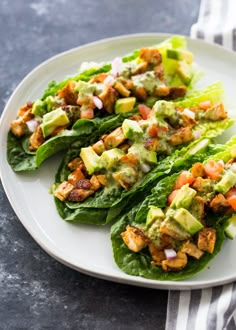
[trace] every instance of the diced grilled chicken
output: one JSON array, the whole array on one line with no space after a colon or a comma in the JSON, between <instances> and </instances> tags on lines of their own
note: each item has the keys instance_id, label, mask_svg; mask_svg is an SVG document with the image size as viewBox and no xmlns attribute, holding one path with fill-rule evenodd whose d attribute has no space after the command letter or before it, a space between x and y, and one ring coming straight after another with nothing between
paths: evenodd
<instances>
[{"instance_id":1,"label":"diced grilled chicken","mask_svg":"<svg viewBox=\"0 0 236 330\"><path fill-rule=\"evenodd\" d=\"M191 169L191 172L194 177L205 177L206 173L204 167L204 165L202 163L198 162L194 164Z\"/></svg>"},{"instance_id":2,"label":"diced grilled chicken","mask_svg":"<svg viewBox=\"0 0 236 330\"><path fill-rule=\"evenodd\" d=\"M116 101L117 97L117 93L115 89L109 86L106 86L106 87L102 93L98 95L100 96L99 97L103 103L103 108L109 113L113 113L114 111L114 105Z\"/></svg>"},{"instance_id":3,"label":"diced grilled chicken","mask_svg":"<svg viewBox=\"0 0 236 330\"><path fill-rule=\"evenodd\" d=\"M168 96L168 100L169 98L170 100L182 97L184 97L186 94L187 89L186 86L180 86L176 87L170 87L170 92Z\"/></svg>"},{"instance_id":4,"label":"diced grilled chicken","mask_svg":"<svg viewBox=\"0 0 236 330\"><path fill-rule=\"evenodd\" d=\"M151 263L157 265L161 266L162 261L166 259L165 253L162 250L158 249L154 243L149 243L148 245L149 251L153 260Z\"/></svg>"},{"instance_id":5,"label":"diced grilled chicken","mask_svg":"<svg viewBox=\"0 0 236 330\"><path fill-rule=\"evenodd\" d=\"M61 200L61 201L65 201L74 188L74 186L70 183L66 181L65 181L61 183L57 188L54 193L54 196Z\"/></svg>"},{"instance_id":6,"label":"diced grilled chicken","mask_svg":"<svg viewBox=\"0 0 236 330\"><path fill-rule=\"evenodd\" d=\"M40 126L38 126L36 130L31 136L29 142L30 140L30 144L29 148L31 151L36 150L45 142L45 138L44 138L42 130Z\"/></svg>"},{"instance_id":7,"label":"diced grilled chicken","mask_svg":"<svg viewBox=\"0 0 236 330\"><path fill-rule=\"evenodd\" d=\"M120 76L117 80L117 81L121 82L124 87L129 90L130 90L132 89L134 85L133 81L129 79L125 79L125 78Z\"/></svg>"},{"instance_id":8,"label":"diced grilled chicken","mask_svg":"<svg viewBox=\"0 0 236 330\"><path fill-rule=\"evenodd\" d=\"M147 93L145 89L146 88L139 86L141 87L137 87L133 92L134 94L137 98L137 99L141 101L145 101L147 97Z\"/></svg>"},{"instance_id":9,"label":"diced grilled chicken","mask_svg":"<svg viewBox=\"0 0 236 330\"><path fill-rule=\"evenodd\" d=\"M125 155L120 158L120 162L127 164L130 166L136 166L139 162L139 161L136 154L129 153Z\"/></svg>"},{"instance_id":10,"label":"diced grilled chicken","mask_svg":"<svg viewBox=\"0 0 236 330\"><path fill-rule=\"evenodd\" d=\"M120 145L119 148L120 149L126 153L127 153L129 148L130 148L130 145L128 143L124 143Z\"/></svg>"},{"instance_id":11,"label":"diced grilled chicken","mask_svg":"<svg viewBox=\"0 0 236 330\"><path fill-rule=\"evenodd\" d=\"M71 162L67 163L69 164L67 165L70 170L73 171L77 168L83 169L81 168L85 165L84 164L81 158L80 157L76 157L78 158L74 158Z\"/></svg>"},{"instance_id":12,"label":"diced grilled chicken","mask_svg":"<svg viewBox=\"0 0 236 330\"><path fill-rule=\"evenodd\" d=\"M184 128L180 128L177 132L172 135L171 135L170 139L170 143L174 146L180 145L191 141L195 138L194 137L191 128L192 127L182 127Z\"/></svg>"},{"instance_id":13,"label":"diced grilled chicken","mask_svg":"<svg viewBox=\"0 0 236 330\"><path fill-rule=\"evenodd\" d=\"M123 143L126 139L126 138L123 132L122 127L118 127L108 135L106 136L104 140L104 144L106 149L111 149L116 147Z\"/></svg>"},{"instance_id":14,"label":"diced grilled chicken","mask_svg":"<svg viewBox=\"0 0 236 330\"><path fill-rule=\"evenodd\" d=\"M162 63L160 64L159 64L153 68L156 76L160 81L164 82L164 67Z\"/></svg>"},{"instance_id":15,"label":"diced grilled chicken","mask_svg":"<svg viewBox=\"0 0 236 330\"><path fill-rule=\"evenodd\" d=\"M141 59L142 59L149 64L158 65L162 62L162 57L160 53L157 49L153 48L143 48L141 49L140 50L140 55L139 55Z\"/></svg>"},{"instance_id":16,"label":"diced grilled chicken","mask_svg":"<svg viewBox=\"0 0 236 330\"><path fill-rule=\"evenodd\" d=\"M192 118L189 116L183 113L181 114L182 124L185 127L189 126L191 127L195 125L196 125L197 122L196 121L194 118Z\"/></svg>"},{"instance_id":17,"label":"diced grilled chicken","mask_svg":"<svg viewBox=\"0 0 236 330\"><path fill-rule=\"evenodd\" d=\"M28 102L18 110L18 116L21 117L26 113L24 112L28 112L29 109L31 112L33 104L32 102Z\"/></svg>"},{"instance_id":18,"label":"diced grilled chicken","mask_svg":"<svg viewBox=\"0 0 236 330\"><path fill-rule=\"evenodd\" d=\"M67 125L63 126L60 126L55 128L55 130L53 130L53 132L49 135L51 136L55 136L59 134L66 129Z\"/></svg>"},{"instance_id":19,"label":"diced grilled chicken","mask_svg":"<svg viewBox=\"0 0 236 330\"><path fill-rule=\"evenodd\" d=\"M163 270L167 272L172 271L178 271L184 268L187 264L188 259L186 254L178 250L176 258L163 260L161 264Z\"/></svg>"},{"instance_id":20,"label":"diced grilled chicken","mask_svg":"<svg viewBox=\"0 0 236 330\"><path fill-rule=\"evenodd\" d=\"M100 189L101 188L101 184L98 179L96 175L92 175L91 179L90 177L91 189L95 191L96 191Z\"/></svg>"},{"instance_id":21,"label":"diced grilled chicken","mask_svg":"<svg viewBox=\"0 0 236 330\"><path fill-rule=\"evenodd\" d=\"M90 79L89 83L100 83L105 82L103 81L107 78L108 74L102 73L101 73L97 75L91 79Z\"/></svg>"},{"instance_id":22,"label":"diced grilled chicken","mask_svg":"<svg viewBox=\"0 0 236 330\"><path fill-rule=\"evenodd\" d=\"M148 64L145 60L144 62L142 62L132 71L132 75L136 75L141 74L146 72Z\"/></svg>"},{"instance_id":23,"label":"diced grilled chicken","mask_svg":"<svg viewBox=\"0 0 236 330\"><path fill-rule=\"evenodd\" d=\"M34 118L34 116L31 112L31 108L22 113L22 115L15 120L12 121L10 125L11 130L13 134L17 137L20 137L24 135L28 132L28 128L27 127L26 122Z\"/></svg>"},{"instance_id":24,"label":"diced grilled chicken","mask_svg":"<svg viewBox=\"0 0 236 330\"><path fill-rule=\"evenodd\" d=\"M203 228L198 234L198 239L197 246L200 250L205 251L211 254L213 253L215 245L216 239L216 230L213 228Z\"/></svg>"},{"instance_id":25,"label":"diced grilled chicken","mask_svg":"<svg viewBox=\"0 0 236 330\"><path fill-rule=\"evenodd\" d=\"M57 92L57 94L60 98L64 99L65 103L68 105L77 105L77 103L78 93L74 91L75 85L76 87L76 82L74 81L69 81L62 89Z\"/></svg>"},{"instance_id":26,"label":"diced grilled chicken","mask_svg":"<svg viewBox=\"0 0 236 330\"><path fill-rule=\"evenodd\" d=\"M193 188L199 192L209 192L207 191L212 190L212 183L211 179L205 179L201 177L197 177L192 185Z\"/></svg>"},{"instance_id":27,"label":"diced grilled chicken","mask_svg":"<svg viewBox=\"0 0 236 330\"><path fill-rule=\"evenodd\" d=\"M170 88L169 87L164 85L161 85L157 87L155 91L155 95L159 97L164 97L168 95L169 95L170 91Z\"/></svg>"},{"instance_id":28,"label":"diced grilled chicken","mask_svg":"<svg viewBox=\"0 0 236 330\"><path fill-rule=\"evenodd\" d=\"M228 207L229 209L229 205L230 206L228 202L224 196L223 194L219 194L215 196L210 203L210 208L216 213L220 213L225 212Z\"/></svg>"},{"instance_id":29,"label":"diced grilled chicken","mask_svg":"<svg viewBox=\"0 0 236 330\"><path fill-rule=\"evenodd\" d=\"M81 170L80 168L76 168L68 177L68 181L73 185L74 185L80 180L85 179L84 175Z\"/></svg>"},{"instance_id":30,"label":"diced grilled chicken","mask_svg":"<svg viewBox=\"0 0 236 330\"><path fill-rule=\"evenodd\" d=\"M133 167L129 167L129 171L128 173L122 172L116 172L112 174L112 176L123 188L127 190L131 188L135 183L136 182L137 182L139 174L138 173Z\"/></svg>"},{"instance_id":31,"label":"diced grilled chicken","mask_svg":"<svg viewBox=\"0 0 236 330\"><path fill-rule=\"evenodd\" d=\"M202 257L203 253L204 252L199 249L198 248L195 244L189 241L188 241L184 243L182 248L181 251L189 255L190 256L194 257L196 259L200 259Z\"/></svg>"},{"instance_id":32,"label":"diced grilled chicken","mask_svg":"<svg viewBox=\"0 0 236 330\"><path fill-rule=\"evenodd\" d=\"M77 189L73 189L70 193L68 197L68 200L74 202L81 202L88 198L90 196L94 194L94 192L93 190Z\"/></svg>"},{"instance_id":33,"label":"diced grilled chicken","mask_svg":"<svg viewBox=\"0 0 236 330\"><path fill-rule=\"evenodd\" d=\"M91 185L91 183L89 179L82 179L78 181L75 186L76 186L76 188L80 190L80 189L85 190L92 190Z\"/></svg>"},{"instance_id":34,"label":"diced grilled chicken","mask_svg":"<svg viewBox=\"0 0 236 330\"><path fill-rule=\"evenodd\" d=\"M92 146L93 150L99 155L101 155L105 150L104 142L101 140L98 141L94 144Z\"/></svg>"},{"instance_id":35,"label":"diced grilled chicken","mask_svg":"<svg viewBox=\"0 0 236 330\"><path fill-rule=\"evenodd\" d=\"M114 88L118 93L124 97L128 97L130 95L130 91L120 82L116 82L114 86Z\"/></svg>"},{"instance_id":36,"label":"diced grilled chicken","mask_svg":"<svg viewBox=\"0 0 236 330\"><path fill-rule=\"evenodd\" d=\"M205 114L205 118L206 118L213 121L223 120L223 119L227 118L227 112L225 110L223 103L219 103L215 105L212 105L214 106L207 110L206 110Z\"/></svg>"},{"instance_id":37,"label":"diced grilled chicken","mask_svg":"<svg viewBox=\"0 0 236 330\"><path fill-rule=\"evenodd\" d=\"M121 235L124 242L127 246L128 248L134 252L138 252L142 250L147 245L148 241L148 240L144 234L141 230L135 227L127 225L126 230L127 231L122 232Z\"/></svg>"},{"instance_id":38,"label":"diced grilled chicken","mask_svg":"<svg viewBox=\"0 0 236 330\"><path fill-rule=\"evenodd\" d=\"M145 140L144 145L145 148L150 151L157 151L157 150L159 143L158 139L154 137L150 137L152 138L147 138L149 139Z\"/></svg>"}]
</instances>

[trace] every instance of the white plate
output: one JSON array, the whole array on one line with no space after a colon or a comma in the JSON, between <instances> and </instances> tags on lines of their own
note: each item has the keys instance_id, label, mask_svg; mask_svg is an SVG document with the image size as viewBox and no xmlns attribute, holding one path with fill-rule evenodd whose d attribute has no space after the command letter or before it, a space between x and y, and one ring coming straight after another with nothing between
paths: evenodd
<instances>
[{"instance_id":1,"label":"white plate","mask_svg":"<svg viewBox=\"0 0 236 330\"><path fill-rule=\"evenodd\" d=\"M104 61L113 59L116 55L123 55L134 49L155 44L167 37L167 35L153 34L140 34L113 38L100 41L67 51L52 58L43 63L31 72L19 85L8 102L2 115L0 127L0 168L2 182L10 203L24 226L41 247L53 257L68 266L84 273L101 278L134 285L165 289L188 289L208 287L236 280L236 264L235 259L236 241L226 241L221 252L209 266L206 270L191 279L178 282L168 282L149 280L143 278L129 276L118 269L113 260L109 232L109 227L99 227L66 223L59 216L55 208L52 196L48 193L48 188L52 185L55 172L59 163L59 157L55 157L47 161L37 172L29 174L15 174L8 165L6 158L6 137L10 122L15 118L18 108L27 101L40 97L44 88L51 79L59 80L77 71L81 63L85 61ZM236 70L236 55L217 46L194 40L189 40L188 44L190 49L194 52L196 60L205 71L206 75L202 84L206 85L217 80L222 80L232 107L236 104L235 84ZM233 134L233 128L227 135Z\"/></svg>"}]
</instances>

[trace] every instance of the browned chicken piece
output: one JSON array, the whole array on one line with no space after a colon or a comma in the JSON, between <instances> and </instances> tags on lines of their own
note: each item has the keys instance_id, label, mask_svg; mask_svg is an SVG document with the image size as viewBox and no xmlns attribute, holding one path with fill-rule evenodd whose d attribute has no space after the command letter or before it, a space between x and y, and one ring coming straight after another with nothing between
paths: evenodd
<instances>
[{"instance_id":1,"label":"browned chicken piece","mask_svg":"<svg viewBox=\"0 0 236 330\"><path fill-rule=\"evenodd\" d=\"M129 118L131 120L138 121L142 120L142 117L139 115L135 114Z\"/></svg>"},{"instance_id":2,"label":"browned chicken piece","mask_svg":"<svg viewBox=\"0 0 236 330\"><path fill-rule=\"evenodd\" d=\"M74 188L74 186L70 183L66 181L65 181L61 183L57 188L54 193L54 196L61 200L61 201L65 201Z\"/></svg>"},{"instance_id":3,"label":"browned chicken piece","mask_svg":"<svg viewBox=\"0 0 236 330\"><path fill-rule=\"evenodd\" d=\"M106 136L104 140L104 144L106 149L111 149L116 147L123 143L126 139L126 138L123 132L122 127L118 127L108 135Z\"/></svg>"},{"instance_id":4,"label":"browned chicken piece","mask_svg":"<svg viewBox=\"0 0 236 330\"><path fill-rule=\"evenodd\" d=\"M150 64L157 65L161 63L162 61L162 57L160 53L157 49L153 48L143 48L141 49L140 50L140 55L139 55L141 59L142 59L146 62Z\"/></svg>"},{"instance_id":5,"label":"browned chicken piece","mask_svg":"<svg viewBox=\"0 0 236 330\"><path fill-rule=\"evenodd\" d=\"M81 202L88 198L90 196L94 194L94 192L93 190L77 189L73 189L70 193L68 197L68 200L74 202Z\"/></svg>"},{"instance_id":6,"label":"browned chicken piece","mask_svg":"<svg viewBox=\"0 0 236 330\"><path fill-rule=\"evenodd\" d=\"M118 93L124 97L129 97L130 93L130 91L120 82L116 82L114 86L114 88Z\"/></svg>"},{"instance_id":7,"label":"browned chicken piece","mask_svg":"<svg viewBox=\"0 0 236 330\"><path fill-rule=\"evenodd\" d=\"M187 90L186 86L179 86L177 87L170 87L170 92L168 96L168 99L172 100L173 99L179 98L180 97L184 97L186 94Z\"/></svg>"},{"instance_id":8,"label":"browned chicken piece","mask_svg":"<svg viewBox=\"0 0 236 330\"><path fill-rule=\"evenodd\" d=\"M218 194L211 200L210 204L210 208L216 213L221 213L226 211L226 209L230 207L229 203L228 202L224 196L223 194Z\"/></svg>"},{"instance_id":9,"label":"browned chicken piece","mask_svg":"<svg viewBox=\"0 0 236 330\"><path fill-rule=\"evenodd\" d=\"M77 105L77 103L78 93L74 91L75 85L76 87L76 82L74 81L69 81L62 89L57 92L57 94L60 98L64 99L65 103L68 105Z\"/></svg>"},{"instance_id":10,"label":"browned chicken piece","mask_svg":"<svg viewBox=\"0 0 236 330\"><path fill-rule=\"evenodd\" d=\"M117 173L113 173L112 176L124 189L129 190L137 180L138 178L138 174L136 170L132 175L132 181L130 181L131 176L127 176L122 173L118 172Z\"/></svg>"},{"instance_id":11,"label":"browned chicken piece","mask_svg":"<svg viewBox=\"0 0 236 330\"><path fill-rule=\"evenodd\" d=\"M80 168L76 168L68 177L68 181L72 184L74 185L80 180L85 179L84 175L81 170Z\"/></svg>"},{"instance_id":12,"label":"browned chicken piece","mask_svg":"<svg viewBox=\"0 0 236 330\"><path fill-rule=\"evenodd\" d=\"M106 86L103 92L100 94L99 95L100 100L103 102L103 108L109 113L113 113L114 111L114 105L116 101L117 97L117 93L115 89L109 86Z\"/></svg>"},{"instance_id":13,"label":"browned chicken piece","mask_svg":"<svg viewBox=\"0 0 236 330\"><path fill-rule=\"evenodd\" d=\"M160 64L156 66L155 65L154 70L155 74L159 80L164 82L164 69L163 64Z\"/></svg>"},{"instance_id":14,"label":"browned chicken piece","mask_svg":"<svg viewBox=\"0 0 236 330\"><path fill-rule=\"evenodd\" d=\"M116 79L116 81L121 82L124 87L129 90L131 90L133 88L134 84L132 80L124 78L125 77L120 76L120 77Z\"/></svg>"},{"instance_id":15,"label":"browned chicken piece","mask_svg":"<svg viewBox=\"0 0 236 330\"><path fill-rule=\"evenodd\" d=\"M203 164L199 162L198 162L194 164L191 169L191 172L194 177L205 177L206 174L205 169Z\"/></svg>"},{"instance_id":16,"label":"browned chicken piece","mask_svg":"<svg viewBox=\"0 0 236 330\"><path fill-rule=\"evenodd\" d=\"M191 127L184 127L182 128L181 128L175 133L170 137L170 143L174 146L180 145L188 142L192 141L194 138Z\"/></svg>"},{"instance_id":17,"label":"browned chicken piece","mask_svg":"<svg viewBox=\"0 0 236 330\"><path fill-rule=\"evenodd\" d=\"M206 118L213 121L223 120L223 119L227 118L227 112L225 110L223 103L219 103L215 105L212 105L214 106L207 110L206 110L205 114L205 118Z\"/></svg>"},{"instance_id":18,"label":"browned chicken piece","mask_svg":"<svg viewBox=\"0 0 236 330\"><path fill-rule=\"evenodd\" d=\"M129 153L125 155L120 158L120 162L127 164L132 167L133 165L133 167L137 165L139 162L139 161L136 155L131 153Z\"/></svg>"},{"instance_id":19,"label":"browned chicken piece","mask_svg":"<svg viewBox=\"0 0 236 330\"><path fill-rule=\"evenodd\" d=\"M108 74L102 73L99 74L94 77L90 79L89 83L103 83L106 78L107 78Z\"/></svg>"},{"instance_id":20,"label":"browned chicken piece","mask_svg":"<svg viewBox=\"0 0 236 330\"><path fill-rule=\"evenodd\" d=\"M138 100L143 101L145 101L147 97L147 93L144 87L137 87L134 91L134 95L136 96Z\"/></svg>"},{"instance_id":21,"label":"browned chicken piece","mask_svg":"<svg viewBox=\"0 0 236 330\"><path fill-rule=\"evenodd\" d=\"M193 188L199 192L207 192L211 186L211 182L213 182L209 179L205 179L201 177L197 177L192 185Z\"/></svg>"},{"instance_id":22,"label":"browned chicken piece","mask_svg":"<svg viewBox=\"0 0 236 330\"><path fill-rule=\"evenodd\" d=\"M148 138L146 141L145 139L144 146L145 148L150 151L157 151L157 150L159 143L158 139L154 137L152 137Z\"/></svg>"},{"instance_id":23,"label":"browned chicken piece","mask_svg":"<svg viewBox=\"0 0 236 330\"><path fill-rule=\"evenodd\" d=\"M126 230L127 231L122 232L121 235L124 242L130 250L134 252L138 252L142 250L143 248L147 246L148 240L142 231L138 228L131 226L127 225Z\"/></svg>"},{"instance_id":24,"label":"browned chicken piece","mask_svg":"<svg viewBox=\"0 0 236 330\"><path fill-rule=\"evenodd\" d=\"M67 125L63 126L60 126L56 128L55 129L50 135L52 136L56 136L57 135L66 129Z\"/></svg>"},{"instance_id":25,"label":"browned chicken piece","mask_svg":"<svg viewBox=\"0 0 236 330\"><path fill-rule=\"evenodd\" d=\"M155 95L159 97L164 97L168 95L169 95L170 91L170 88L169 87L164 85L161 85L157 87L155 91Z\"/></svg>"},{"instance_id":26,"label":"browned chicken piece","mask_svg":"<svg viewBox=\"0 0 236 330\"><path fill-rule=\"evenodd\" d=\"M81 158L80 157L76 157L78 158L74 158L71 162L67 163L69 164L67 165L70 170L73 171L77 168L83 169L81 168L85 165L84 164Z\"/></svg>"},{"instance_id":27,"label":"browned chicken piece","mask_svg":"<svg viewBox=\"0 0 236 330\"><path fill-rule=\"evenodd\" d=\"M151 263L155 265L159 265L160 266L162 262L162 261L166 259L165 253L162 250L158 249L154 243L149 243L148 245L149 251L153 260Z\"/></svg>"},{"instance_id":28,"label":"browned chicken piece","mask_svg":"<svg viewBox=\"0 0 236 330\"><path fill-rule=\"evenodd\" d=\"M132 71L132 75L136 75L141 74L146 72L148 64L145 60L144 62L142 62Z\"/></svg>"},{"instance_id":29,"label":"browned chicken piece","mask_svg":"<svg viewBox=\"0 0 236 330\"><path fill-rule=\"evenodd\" d=\"M26 122L34 118L34 116L31 112L31 108L22 113L22 115L18 118L17 119L12 121L10 125L11 130L14 135L18 137L20 137L24 135L28 132L28 128L27 127Z\"/></svg>"},{"instance_id":30,"label":"browned chicken piece","mask_svg":"<svg viewBox=\"0 0 236 330\"><path fill-rule=\"evenodd\" d=\"M101 140L98 141L94 144L92 146L93 150L99 155L101 155L105 150L105 146L103 141Z\"/></svg>"},{"instance_id":31,"label":"browned chicken piece","mask_svg":"<svg viewBox=\"0 0 236 330\"><path fill-rule=\"evenodd\" d=\"M43 134L41 127L39 125L36 130L31 136L29 141L30 143L29 150L34 151L32 150L37 150L45 141L45 137L44 139Z\"/></svg>"},{"instance_id":32,"label":"browned chicken piece","mask_svg":"<svg viewBox=\"0 0 236 330\"><path fill-rule=\"evenodd\" d=\"M80 189L85 190L92 190L91 185L91 183L89 179L79 179L81 180L77 181L75 187L80 190Z\"/></svg>"},{"instance_id":33,"label":"browned chicken piece","mask_svg":"<svg viewBox=\"0 0 236 330\"><path fill-rule=\"evenodd\" d=\"M177 254L176 258L175 258L168 260L163 260L161 265L163 270L167 272L172 271L177 271L183 269L187 264L188 259L186 254L180 251L178 251Z\"/></svg>"},{"instance_id":34,"label":"browned chicken piece","mask_svg":"<svg viewBox=\"0 0 236 330\"><path fill-rule=\"evenodd\" d=\"M127 143L123 143L123 144L119 146L119 150L120 149L126 153L127 153L129 148L130 148L130 145Z\"/></svg>"},{"instance_id":35,"label":"browned chicken piece","mask_svg":"<svg viewBox=\"0 0 236 330\"><path fill-rule=\"evenodd\" d=\"M182 248L181 251L189 255L190 256L194 257L196 259L200 259L202 256L204 252L199 249L198 248L195 244L189 241L188 241L184 243Z\"/></svg>"},{"instance_id":36,"label":"browned chicken piece","mask_svg":"<svg viewBox=\"0 0 236 330\"><path fill-rule=\"evenodd\" d=\"M101 185L106 186L107 184L108 183L105 175L98 175L96 176L98 180Z\"/></svg>"},{"instance_id":37,"label":"browned chicken piece","mask_svg":"<svg viewBox=\"0 0 236 330\"><path fill-rule=\"evenodd\" d=\"M18 116L21 117L29 110L31 111L32 109L33 104L32 102L28 102L18 110Z\"/></svg>"},{"instance_id":38,"label":"browned chicken piece","mask_svg":"<svg viewBox=\"0 0 236 330\"><path fill-rule=\"evenodd\" d=\"M216 230L213 228L203 228L198 234L198 240L197 245L200 250L205 251L211 254L213 253L215 245L216 239Z\"/></svg>"},{"instance_id":39,"label":"browned chicken piece","mask_svg":"<svg viewBox=\"0 0 236 330\"><path fill-rule=\"evenodd\" d=\"M100 189L101 187L101 185L96 175L92 175L91 179L90 177L91 189L95 191L96 191Z\"/></svg>"},{"instance_id":40,"label":"browned chicken piece","mask_svg":"<svg viewBox=\"0 0 236 330\"><path fill-rule=\"evenodd\" d=\"M183 113L181 113L182 125L185 127L189 126L191 127L195 125L196 125L197 121L193 118L190 117Z\"/></svg>"},{"instance_id":41,"label":"browned chicken piece","mask_svg":"<svg viewBox=\"0 0 236 330\"><path fill-rule=\"evenodd\" d=\"M160 227L160 230L159 230L161 234L165 234L167 236L173 237L171 238L181 241L181 240L185 240L191 236L187 234L183 234L181 230L177 227L174 227L172 223L164 222L163 222ZM187 237L185 236L187 235Z\"/></svg>"}]
</instances>

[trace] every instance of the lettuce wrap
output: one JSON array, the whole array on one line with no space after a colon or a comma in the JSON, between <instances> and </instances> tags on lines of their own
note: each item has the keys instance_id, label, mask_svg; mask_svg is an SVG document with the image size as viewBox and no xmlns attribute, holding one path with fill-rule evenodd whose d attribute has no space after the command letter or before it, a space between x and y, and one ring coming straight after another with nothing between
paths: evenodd
<instances>
[{"instance_id":1,"label":"lettuce wrap","mask_svg":"<svg viewBox=\"0 0 236 330\"><path fill-rule=\"evenodd\" d=\"M189 171L183 171L164 178L153 188L151 194L142 202L124 212L122 217L111 227L111 237L114 259L119 268L128 274L158 280L180 280L191 277L201 271L219 252L226 237L233 239L236 233L236 191L234 184L236 177L235 165L236 147L236 137L225 145L212 146L211 152L217 152L205 161L203 166L199 168L199 163L195 163ZM190 212L195 222L191 228L189 217L187 224L183 222L183 206L186 213ZM185 261L178 260L180 251L184 255ZM228 175L232 176L229 183L225 184ZM181 217L174 219L177 212L181 213ZM202 168L206 168L205 174L200 174ZM199 183L201 181L201 188L205 183L205 190L201 190ZM191 200L191 195L195 190L196 195ZM202 202L204 206L203 210L198 207ZM179 185L181 181L189 184ZM136 236L131 237L132 231ZM209 241L205 242L208 234ZM196 207L196 200L200 204ZM187 181L182 181L184 176ZM204 179L199 176L204 175Z\"/></svg>"},{"instance_id":2,"label":"lettuce wrap","mask_svg":"<svg viewBox=\"0 0 236 330\"><path fill-rule=\"evenodd\" d=\"M91 67L58 83L52 81L44 92L42 97L32 102L28 102L19 109L17 119L11 122L11 127L7 140L7 159L13 170L17 172L35 170L50 156L61 150L68 149L69 145L84 136L89 136L97 130L104 124L109 123L110 118L119 125L121 117L126 118L131 113L137 112L137 105L141 102L151 107L156 100L164 98L175 99L184 96L193 86L199 76L199 71L194 67L192 54L186 48L186 41L184 37L174 36L153 47L136 50L129 55L122 58L116 58L113 62L99 65L95 64Z\"/></svg>"},{"instance_id":3,"label":"lettuce wrap","mask_svg":"<svg viewBox=\"0 0 236 330\"><path fill-rule=\"evenodd\" d=\"M143 146L136 152L137 160L133 157L135 146L140 145L140 141L129 145L128 152L125 154L117 147L104 152L99 156L93 151L97 149L97 143L86 148L81 144L72 145L62 162L55 177L54 192L56 206L60 215L64 220L103 225L115 219L126 207L134 204L143 199L163 176L178 171L186 166L190 166L194 161L201 161L205 159L211 149L209 146L211 139L223 133L225 129L231 125L233 121L227 118L218 120L207 120L200 116L198 122L191 128L194 138L190 141L184 141L177 145L172 145L168 152L159 152L160 148L157 147L156 151L147 152ZM207 87L204 91L194 92L193 98L188 97L188 112L192 101L194 109L201 101L213 104L209 111L215 107L221 101L223 90L220 82ZM78 167L85 165L81 158L92 160L95 156L94 167L88 176L81 176L81 172ZM117 171L117 166L127 161L139 166L138 177L131 167L125 167L124 171ZM136 133L140 134L140 126L146 127L146 120L135 121L128 120L129 124L136 127ZM164 101L158 101L150 112L151 118L155 123L156 118L153 119L153 112L156 108L162 105ZM97 177L100 184L98 189L90 189ZM164 105L170 107L168 111L176 106L172 103L168 102ZM119 177L120 173L126 175L126 182ZM107 184L99 181L101 178L104 182L104 177L110 182ZM167 125L164 119L158 117L163 125ZM111 152L113 159L109 158L109 163L106 157ZM177 107L185 111L179 101ZM105 137L114 137L114 131ZM104 159L109 170L104 169ZM203 110L202 115L206 115L208 110ZM173 112L168 120L174 119ZM141 139L146 135L141 132ZM150 128L150 119L147 119L147 121ZM169 147L169 142L165 140L166 145ZM122 132L120 131L118 135L119 139ZM102 139L97 142L103 144ZM85 151L89 153L89 156L85 155ZM166 139L167 133L162 136ZM120 147L123 148L124 144L123 142ZM75 178L78 173L80 177ZM151 126L153 131L153 121ZM124 121L122 125L124 131ZM82 198L85 193L86 196Z\"/></svg>"}]
</instances>

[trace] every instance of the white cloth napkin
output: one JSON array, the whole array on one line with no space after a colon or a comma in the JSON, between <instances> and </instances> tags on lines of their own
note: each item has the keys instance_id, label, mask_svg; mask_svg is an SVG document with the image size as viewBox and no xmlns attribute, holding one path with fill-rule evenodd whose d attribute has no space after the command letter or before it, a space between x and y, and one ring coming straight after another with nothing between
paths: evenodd
<instances>
[{"instance_id":1,"label":"white cloth napkin","mask_svg":"<svg viewBox=\"0 0 236 330\"><path fill-rule=\"evenodd\" d=\"M166 330L236 330L236 283L200 290L174 291L169 291L168 300L166 326ZM209 42L215 42L222 45L227 48L232 49L236 51L236 0L201 0L199 15L197 23L192 26L191 31L191 37L203 39Z\"/></svg>"}]
</instances>

